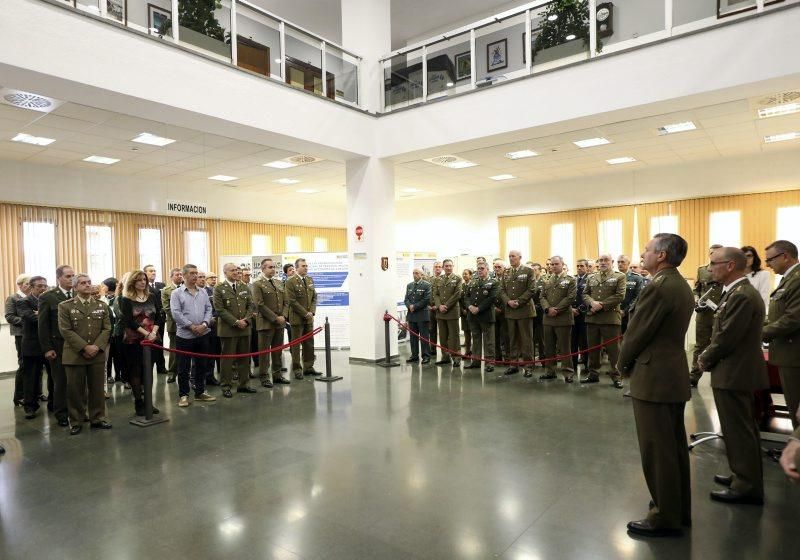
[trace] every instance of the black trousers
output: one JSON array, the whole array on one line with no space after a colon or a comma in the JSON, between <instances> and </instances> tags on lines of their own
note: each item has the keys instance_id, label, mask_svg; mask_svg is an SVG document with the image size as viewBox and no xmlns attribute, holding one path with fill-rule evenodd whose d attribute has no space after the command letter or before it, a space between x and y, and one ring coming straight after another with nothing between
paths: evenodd
<instances>
[{"instance_id":1,"label":"black trousers","mask_svg":"<svg viewBox=\"0 0 800 560\"><path fill-rule=\"evenodd\" d=\"M571 352L574 353L588 348L588 331L584 315L580 314L574 318L575 320L571 333ZM577 367L579 360L579 355L572 356L573 369L577 371ZM580 358L582 364L587 364L588 357L585 352L581 352Z\"/></svg>"},{"instance_id":2,"label":"black trousers","mask_svg":"<svg viewBox=\"0 0 800 560\"><path fill-rule=\"evenodd\" d=\"M23 392L24 406L26 411L36 411L39 407L39 397L41 389L41 379L43 367L48 373L48 377L50 377L50 363L42 356L23 356Z\"/></svg>"},{"instance_id":3,"label":"black trousers","mask_svg":"<svg viewBox=\"0 0 800 560\"><path fill-rule=\"evenodd\" d=\"M412 359L419 359L420 355L420 346L423 359L424 357L430 357L430 348L428 343L420 340L419 335L411 334L409 341ZM425 338L430 338L430 334L428 326L428 321L418 321L420 322L409 321L409 328Z\"/></svg>"},{"instance_id":4,"label":"black trousers","mask_svg":"<svg viewBox=\"0 0 800 560\"><path fill-rule=\"evenodd\" d=\"M24 371L22 351L21 347L22 341L22 336L15 336L15 346L17 355L18 367L15 376L15 381L14 394L13 398L15 402L22 401L24 397L23 388Z\"/></svg>"},{"instance_id":5,"label":"black trousers","mask_svg":"<svg viewBox=\"0 0 800 560\"><path fill-rule=\"evenodd\" d=\"M209 341L209 351L208 353L217 355L221 354L221 342L214 327L211 331ZM220 365L220 359L218 358L206 360L206 381L214 380L214 370L216 365L216 370L221 372Z\"/></svg>"},{"instance_id":6,"label":"black trousers","mask_svg":"<svg viewBox=\"0 0 800 560\"><path fill-rule=\"evenodd\" d=\"M544 334L543 323L543 311L538 308L536 310L537 316L532 319L533 323L532 328L533 328L534 358L543 357L545 356Z\"/></svg>"}]
</instances>

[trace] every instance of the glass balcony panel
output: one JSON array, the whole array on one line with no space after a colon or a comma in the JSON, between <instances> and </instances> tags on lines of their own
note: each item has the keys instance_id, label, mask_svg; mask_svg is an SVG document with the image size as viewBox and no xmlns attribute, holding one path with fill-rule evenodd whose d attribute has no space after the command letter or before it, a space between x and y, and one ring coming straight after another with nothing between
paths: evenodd
<instances>
[{"instance_id":1,"label":"glass balcony panel","mask_svg":"<svg viewBox=\"0 0 800 560\"><path fill-rule=\"evenodd\" d=\"M200 50L209 55L230 62L231 58L231 36L230 29L231 17L230 0L178 0L179 39L180 43L191 48Z\"/></svg>"},{"instance_id":2,"label":"glass balcony panel","mask_svg":"<svg viewBox=\"0 0 800 560\"><path fill-rule=\"evenodd\" d=\"M322 79L322 53L320 40L286 24L285 31L286 63L285 76L286 83L297 88L323 96ZM327 72L327 97L335 99L335 86L332 73Z\"/></svg>"},{"instance_id":3,"label":"glass balcony panel","mask_svg":"<svg viewBox=\"0 0 800 560\"><path fill-rule=\"evenodd\" d=\"M279 21L247 7L242 4L237 4L236 20L237 26L237 66L264 76L281 80L280 64L281 60Z\"/></svg>"},{"instance_id":4,"label":"glass balcony panel","mask_svg":"<svg viewBox=\"0 0 800 560\"><path fill-rule=\"evenodd\" d=\"M358 65L359 63L358 58L343 52L341 49L326 43L326 72L332 76L332 86L334 93L334 98L338 101L349 103L354 105L358 103Z\"/></svg>"},{"instance_id":5,"label":"glass balcony panel","mask_svg":"<svg viewBox=\"0 0 800 560\"><path fill-rule=\"evenodd\" d=\"M75 0L74 6L79 9L98 16L101 15L100 8L99 0Z\"/></svg>"},{"instance_id":6,"label":"glass balcony panel","mask_svg":"<svg viewBox=\"0 0 800 560\"><path fill-rule=\"evenodd\" d=\"M170 0L127 0L126 5L126 25L135 30L154 36L163 38L165 37L172 38L172 5Z\"/></svg>"},{"instance_id":7,"label":"glass balcony panel","mask_svg":"<svg viewBox=\"0 0 800 560\"><path fill-rule=\"evenodd\" d=\"M427 88L428 100L453 94L471 89L471 67L470 34L464 33L427 46Z\"/></svg>"},{"instance_id":8,"label":"glass balcony panel","mask_svg":"<svg viewBox=\"0 0 800 560\"><path fill-rule=\"evenodd\" d=\"M422 49L416 49L410 52L392 57L384 62L384 102L386 111L412 105L422 101Z\"/></svg>"},{"instance_id":9,"label":"glass balcony panel","mask_svg":"<svg viewBox=\"0 0 800 560\"><path fill-rule=\"evenodd\" d=\"M531 45L529 51L533 56L533 72L546 70L566 64L586 59L589 55L589 9L587 0L576 0L568 2L555 2L531 9Z\"/></svg>"},{"instance_id":10,"label":"glass balcony panel","mask_svg":"<svg viewBox=\"0 0 800 560\"><path fill-rule=\"evenodd\" d=\"M755 9L757 4L756 0L719 0L718 5L718 15L723 16L730 15ZM774 3L767 0L764 4Z\"/></svg>"},{"instance_id":11,"label":"glass balcony panel","mask_svg":"<svg viewBox=\"0 0 800 560\"><path fill-rule=\"evenodd\" d=\"M678 26L709 18L716 18L717 0L673 0L673 26Z\"/></svg>"},{"instance_id":12,"label":"glass balcony panel","mask_svg":"<svg viewBox=\"0 0 800 560\"><path fill-rule=\"evenodd\" d=\"M525 23L525 12L500 21L495 22L475 30L476 38L476 81L478 86L489 84L526 75L525 51L524 47Z\"/></svg>"},{"instance_id":13,"label":"glass balcony panel","mask_svg":"<svg viewBox=\"0 0 800 560\"><path fill-rule=\"evenodd\" d=\"M609 46L625 41L638 38L665 29L665 0L614 0L610 22L606 19L608 29L598 35L609 35L598 37L602 44Z\"/></svg>"}]
</instances>

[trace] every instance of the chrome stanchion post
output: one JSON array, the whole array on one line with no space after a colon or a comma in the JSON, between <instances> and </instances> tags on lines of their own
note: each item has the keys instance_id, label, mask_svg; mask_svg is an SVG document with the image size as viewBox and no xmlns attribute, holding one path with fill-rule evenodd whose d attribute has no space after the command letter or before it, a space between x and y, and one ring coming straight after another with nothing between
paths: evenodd
<instances>
[{"instance_id":1,"label":"chrome stanchion post","mask_svg":"<svg viewBox=\"0 0 800 560\"><path fill-rule=\"evenodd\" d=\"M152 389L153 385L152 358L152 349L149 345L142 348L143 356L143 368L142 377L144 396L145 415L144 420L137 416L130 420L131 424L142 427L145 427L160 423L169 421L169 419L162 416L158 418L154 418L153 413Z\"/></svg>"},{"instance_id":2,"label":"chrome stanchion post","mask_svg":"<svg viewBox=\"0 0 800 560\"><path fill-rule=\"evenodd\" d=\"M314 380L322 382L334 382L343 379L341 376L332 376L331 350L330 335L330 324L328 318L326 316L324 327L325 354L326 370L326 376L319 376Z\"/></svg>"},{"instance_id":3,"label":"chrome stanchion post","mask_svg":"<svg viewBox=\"0 0 800 560\"><path fill-rule=\"evenodd\" d=\"M384 321L385 327L384 331L385 339L385 357L383 360L379 360L376 365L387 368L395 367L400 365L399 363L391 361L390 334L390 325L389 325L391 318L387 309L384 315Z\"/></svg>"}]
</instances>

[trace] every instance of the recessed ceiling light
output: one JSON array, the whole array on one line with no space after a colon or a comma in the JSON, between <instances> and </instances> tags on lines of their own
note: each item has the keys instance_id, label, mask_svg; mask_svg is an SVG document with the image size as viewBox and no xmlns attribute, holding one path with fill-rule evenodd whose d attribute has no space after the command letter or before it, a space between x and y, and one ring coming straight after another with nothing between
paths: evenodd
<instances>
[{"instance_id":1,"label":"recessed ceiling light","mask_svg":"<svg viewBox=\"0 0 800 560\"><path fill-rule=\"evenodd\" d=\"M758 109L758 116L761 118L766 118L790 114L800 111L800 103L789 103L771 107Z\"/></svg>"},{"instance_id":2,"label":"recessed ceiling light","mask_svg":"<svg viewBox=\"0 0 800 560\"><path fill-rule=\"evenodd\" d=\"M663 126L658 128L659 134L669 134L695 130L697 126L691 121L685 121L687 122L676 123Z\"/></svg>"},{"instance_id":3,"label":"recessed ceiling light","mask_svg":"<svg viewBox=\"0 0 800 560\"><path fill-rule=\"evenodd\" d=\"M499 174L501 175L497 175L489 177L491 179L497 181L502 181L506 180L515 179L516 177L510 174Z\"/></svg>"},{"instance_id":4,"label":"recessed ceiling light","mask_svg":"<svg viewBox=\"0 0 800 560\"><path fill-rule=\"evenodd\" d=\"M93 155L83 159L83 161L101 164L110 165L122 160L114 158Z\"/></svg>"},{"instance_id":5,"label":"recessed ceiling light","mask_svg":"<svg viewBox=\"0 0 800 560\"><path fill-rule=\"evenodd\" d=\"M479 164L465 160L457 161L447 164L447 167L454 169L460 169L472 167L476 166Z\"/></svg>"},{"instance_id":6,"label":"recessed ceiling light","mask_svg":"<svg viewBox=\"0 0 800 560\"><path fill-rule=\"evenodd\" d=\"M506 153L505 157L513 160L520 159L537 156L540 154L531 150L523 150Z\"/></svg>"},{"instance_id":7,"label":"recessed ceiling light","mask_svg":"<svg viewBox=\"0 0 800 560\"><path fill-rule=\"evenodd\" d=\"M609 144L610 142L609 140L603 137L597 137L576 141L572 143L581 148L595 147L601 145Z\"/></svg>"},{"instance_id":8,"label":"recessed ceiling light","mask_svg":"<svg viewBox=\"0 0 800 560\"><path fill-rule=\"evenodd\" d=\"M402 192L407 193L416 193L423 192L423 190L418 188L412 188L406 188L402 189Z\"/></svg>"},{"instance_id":9,"label":"recessed ceiling light","mask_svg":"<svg viewBox=\"0 0 800 560\"><path fill-rule=\"evenodd\" d=\"M56 141L50 138L33 136L25 133L18 133L15 137L11 139L12 141L25 143L35 145L42 146L46 146Z\"/></svg>"},{"instance_id":10,"label":"recessed ceiling light","mask_svg":"<svg viewBox=\"0 0 800 560\"><path fill-rule=\"evenodd\" d=\"M304 189L300 189L296 190L297 193L306 194L314 194L320 192L320 191L313 189L306 188Z\"/></svg>"},{"instance_id":11,"label":"recessed ceiling light","mask_svg":"<svg viewBox=\"0 0 800 560\"><path fill-rule=\"evenodd\" d=\"M268 167L279 169L285 169L290 168L298 166L294 163L282 160L278 160L268 163L262 165Z\"/></svg>"},{"instance_id":12,"label":"recessed ceiling light","mask_svg":"<svg viewBox=\"0 0 800 560\"><path fill-rule=\"evenodd\" d=\"M280 184L289 185L296 184L302 181L300 181L300 180L288 178L283 178L272 181Z\"/></svg>"},{"instance_id":13,"label":"recessed ceiling light","mask_svg":"<svg viewBox=\"0 0 800 560\"><path fill-rule=\"evenodd\" d=\"M638 161L634 158L629 156L625 156L627 157L622 157L614 158L606 160L608 164L614 165L628 163Z\"/></svg>"},{"instance_id":14,"label":"recessed ceiling light","mask_svg":"<svg viewBox=\"0 0 800 560\"><path fill-rule=\"evenodd\" d=\"M173 139L167 138L144 132L131 141L134 142L156 146L161 147L168 145L176 141Z\"/></svg>"},{"instance_id":15,"label":"recessed ceiling light","mask_svg":"<svg viewBox=\"0 0 800 560\"><path fill-rule=\"evenodd\" d=\"M238 177L231 176L225 175L214 175L207 178L211 180L222 181L233 181L238 180Z\"/></svg>"},{"instance_id":16,"label":"recessed ceiling light","mask_svg":"<svg viewBox=\"0 0 800 560\"><path fill-rule=\"evenodd\" d=\"M576 35L572 34L568 35L564 38L568 41L573 40L576 38Z\"/></svg>"},{"instance_id":17,"label":"recessed ceiling light","mask_svg":"<svg viewBox=\"0 0 800 560\"><path fill-rule=\"evenodd\" d=\"M787 133L765 136L764 139L764 143L772 143L791 140L800 139L800 132L791 132Z\"/></svg>"}]
</instances>

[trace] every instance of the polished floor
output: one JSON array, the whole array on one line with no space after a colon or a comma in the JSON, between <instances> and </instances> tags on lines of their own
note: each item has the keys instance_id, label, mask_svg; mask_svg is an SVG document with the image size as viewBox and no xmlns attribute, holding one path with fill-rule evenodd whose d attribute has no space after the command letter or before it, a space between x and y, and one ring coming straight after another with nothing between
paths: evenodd
<instances>
[{"instance_id":1,"label":"polished floor","mask_svg":"<svg viewBox=\"0 0 800 560\"><path fill-rule=\"evenodd\" d=\"M766 507L722 505L708 500L713 474L727 472L722 442L706 444L692 452L694 528L677 540L634 540L626 534L625 522L645 516L649 497L642 477L630 401L607 383L587 386L513 378L499 379L445 368L405 366L390 369L348 364L346 352L334 353L334 371L345 379L330 385L308 380L246 396L180 409L175 404L177 388L158 375L157 404L171 421L144 429L127 424L133 407L121 385L115 385L108 412L115 428L71 437L46 414L27 422L20 409L11 409L11 378L0 380L0 441L8 450L0 459L0 558L69 560L193 558L280 559L438 559L483 558L523 559L754 558L798 558L797 522L800 517L800 488L788 484L776 464L765 458ZM707 377L687 407L687 430L713 429L716 420Z\"/></svg>"}]
</instances>

